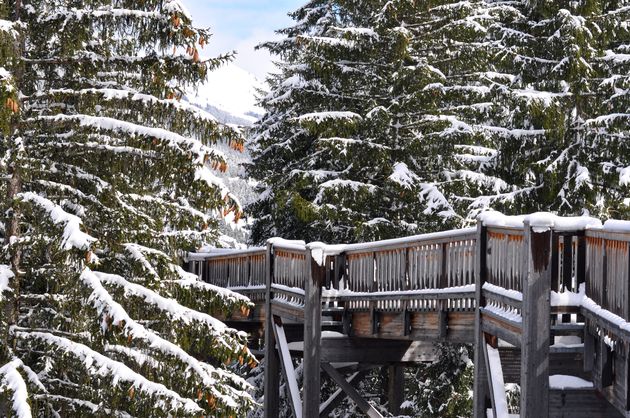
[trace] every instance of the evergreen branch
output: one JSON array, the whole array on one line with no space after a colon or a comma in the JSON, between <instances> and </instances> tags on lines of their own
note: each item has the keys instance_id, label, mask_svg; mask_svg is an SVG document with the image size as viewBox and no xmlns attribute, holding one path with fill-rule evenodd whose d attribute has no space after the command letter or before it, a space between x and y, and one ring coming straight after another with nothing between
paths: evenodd
<instances>
[{"instance_id":1,"label":"evergreen branch","mask_svg":"<svg viewBox=\"0 0 630 418\"><path fill-rule=\"evenodd\" d=\"M22 360L15 358L1 367L0 368L0 393L7 391L12 394L11 399L11 408L17 418L31 418L31 409L28 400L28 392L26 384L18 369L23 366Z\"/></svg>"},{"instance_id":2,"label":"evergreen branch","mask_svg":"<svg viewBox=\"0 0 630 418\"><path fill-rule=\"evenodd\" d=\"M82 222L80 218L75 215L70 214L66 212L58 205L48 199L31 192L25 192L18 195L20 200L34 204L46 212L53 224L63 226L63 232L61 244L62 249L67 250L74 248L81 250L87 250L97 239L81 231L81 227Z\"/></svg>"},{"instance_id":3,"label":"evergreen branch","mask_svg":"<svg viewBox=\"0 0 630 418\"><path fill-rule=\"evenodd\" d=\"M177 345L165 340L148 330L130 317L119 303L114 301L110 294L106 291L97 275L86 267L80 277L81 282L92 291L88 301L97 311L102 319L102 330L108 329L107 319L111 318L112 324L122 327L133 338L137 338L148 343L151 348L158 351L167 356L175 359L185 365L188 370L195 373L206 391L210 392L219 402L229 408L238 409L239 405L235 399L251 399L244 391L249 385L242 379L222 370L215 368L192 357ZM225 383L233 383L240 390L229 386L225 386ZM221 387L227 394L220 392Z\"/></svg>"},{"instance_id":4,"label":"evergreen branch","mask_svg":"<svg viewBox=\"0 0 630 418\"><path fill-rule=\"evenodd\" d=\"M15 330L12 335L30 345L31 340L38 340L50 347L52 350L77 359L83 364L87 371L94 375L112 379L114 386L120 381L129 383L140 392L147 395L155 400L155 405L163 409L169 410L174 407L176 409L191 415L198 414L205 412L193 400L182 397L176 392L169 389L161 384L153 382L138 374L122 363L115 361L84 345L62 337L43 332L28 332Z\"/></svg>"}]
</instances>

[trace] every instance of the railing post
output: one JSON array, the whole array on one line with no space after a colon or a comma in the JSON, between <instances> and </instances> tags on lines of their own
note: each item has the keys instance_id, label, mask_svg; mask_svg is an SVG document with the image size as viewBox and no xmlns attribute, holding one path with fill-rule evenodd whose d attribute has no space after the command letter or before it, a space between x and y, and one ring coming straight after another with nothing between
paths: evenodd
<instances>
[{"instance_id":1,"label":"railing post","mask_svg":"<svg viewBox=\"0 0 630 418\"><path fill-rule=\"evenodd\" d=\"M271 287L273 275L273 262L272 245L267 242L267 247L265 261L265 281L266 285L265 308L265 354L264 387L264 416L267 418L274 418L279 416L279 376L280 372L278 352L275 348L276 343L273 330L272 299L272 294Z\"/></svg>"},{"instance_id":2,"label":"railing post","mask_svg":"<svg viewBox=\"0 0 630 418\"><path fill-rule=\"evenodd\" d=\"M321 334L321 303L322 281L325 276L325 266L320 266L313 256L313 247L307 246L306 251L305 270L304 324L303 382L303 404L302 413L303 418L319 418L320 394L321 389L320 380L320 356Z\"/></svg>"},{"instance_id":3,"label":"railing post","mask_svg":"<svg viewBox=\"0 0 630 418\"><path fill-rule=\"evenodd\" d=\"M523 287L521 354L521 417L534 418L540 418L547 417L549 413L549 356L550 334L550 297L552 270L552 252L559 249L551 244L553 232L550 228L538 231L525 220L525 236L526 250L528 255L526 280Z\"/></svg>"},{"instance_id":4,"label":"railing post","mask_svg":"<svg viewBox=\"0 0 630 418\"><path fill-rule=\"evenodd\" d=\"M486 417L486 410L489 398L487 379L488 374L484 362L483 351L485 348L485 340L482 333L482 329L480 309L485 303L482 293L482 288L487 276L487 230L482 221L478 221L477 230L477 242L475 266L476 276L476 290L475 299L476 303L475 316L475 336L474 359L473 410L475 418L479 418Z\"/></svg>"}]
</instances>

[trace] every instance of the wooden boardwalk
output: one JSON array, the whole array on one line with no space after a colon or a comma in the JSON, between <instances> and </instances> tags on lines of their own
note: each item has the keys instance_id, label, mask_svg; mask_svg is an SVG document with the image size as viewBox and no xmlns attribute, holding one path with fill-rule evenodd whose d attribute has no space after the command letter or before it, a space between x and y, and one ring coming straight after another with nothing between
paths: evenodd
<instances>
[{"instance_id":1,"label":"wooden boardwalk","mask_svg":"<svg viewBox=\"0 0 630 418\"><path fill-rule=\"evenodd\" d=\"M529 218L489 217L474 228L368 243L336 246L271 239L266 247L189 255L188 269L205 281L243 293L256 304L247 316L238 312L223 320L252 334L253 345L265 341L265 417L278 417L280 373L284 376L295 417L324 417L347 395L370 417L382 416L354 389L370 367L387 366L389 411L397 415L402 399L402 368L406 364L434 359L436 342L467 342L475 345L474 416L484 417L489 409L497 416L505 415L505 390L498 382L521 384L520 416L527 417L607 417L630 416L630 223L615 221L602 226L595 220L533 216ZM323 371L341 387L331 398L322 401L320 391ZM557 375L573 375L592 382L592 387L561 386L567 379ZM303 357L303 383L299 388L290 356Z\"/></svg>"}]
</instances>

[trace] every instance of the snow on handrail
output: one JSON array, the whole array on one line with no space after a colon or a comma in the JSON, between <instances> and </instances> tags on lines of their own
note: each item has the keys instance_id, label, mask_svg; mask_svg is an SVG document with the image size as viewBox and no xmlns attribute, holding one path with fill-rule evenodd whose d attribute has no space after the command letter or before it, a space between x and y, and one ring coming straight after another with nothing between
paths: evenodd
<instances>
[{"instance_id":1,"label":"snow on handrail","mask_svg":"<svg viewBox=\"0 0 630 418\"><path fill-rule=\"evenodd\" d=\"M201 261L213 258L236 256L236 257L241 256L262 253L266 251L266 247L249 247L251 248L239 249L226 249L222 248L212 249L208 251L188 253L187 257L187 261Z\"/></svg>"}]
</instances>

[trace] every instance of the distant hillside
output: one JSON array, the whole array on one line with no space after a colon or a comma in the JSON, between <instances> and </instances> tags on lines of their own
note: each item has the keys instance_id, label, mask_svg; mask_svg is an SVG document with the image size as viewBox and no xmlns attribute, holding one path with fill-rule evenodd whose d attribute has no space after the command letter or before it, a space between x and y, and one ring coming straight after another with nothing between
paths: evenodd
<instances>
[{"instance_id":1,"label":"distant hillside","mask_svg":"<svg viewBox=\"0 0 630 418\"><path fill-rule=\"evenodd\" d=\"M265 89L265 85L253 75L233 64L229 64L211 73L207 82L199 87L197 91L191 92L187 95L186 100L213 115L222 123L238 126L246 137L248 128L262 116L264 110L256 105L258 90ZM243 165L251 161L247 144L244 152L238 152L232 149L225 144L218 144L216 148L226 155L228 170L224 173L216 173L238 199L243 207L252 202L256 198L254 190L255 183L245 177ZM221 226L221 230L224 235L221 239L223 246L237 246L246 242L248 237L248 219L243 219L235 224L230 213Z\"/></svg>"},{"instance_id":2,"label":"distant hillside","mask_svg":"<svg viewBox=\"0 0 630 418\"><path fill-rule=\"evenodd\" d=\"M199 87L197 91L190 92L187 98L189 102L194 104L214 115L220 122L242 126L249 126L262 116L264 110L256 105L259 89L266 90L265 84L253 75L234 64L230 63L210 73L208 81Z\"/></svg>"}]
</instances>

